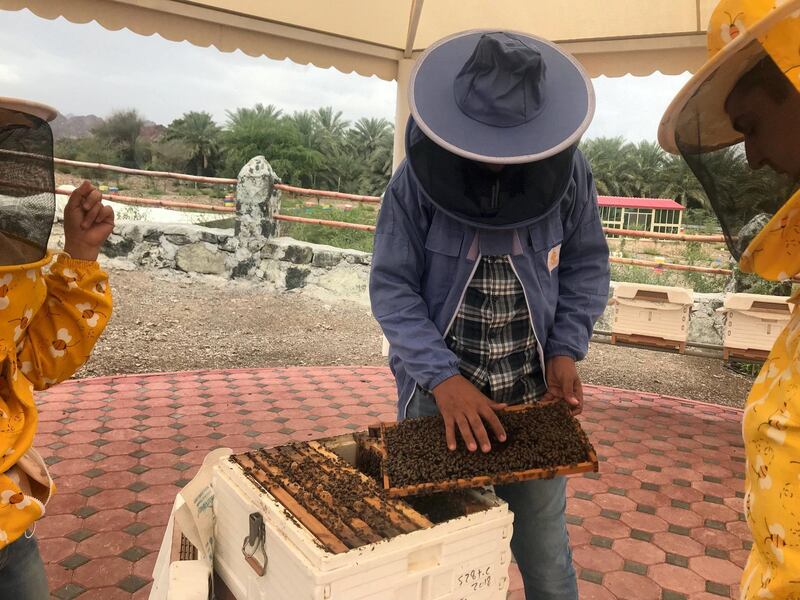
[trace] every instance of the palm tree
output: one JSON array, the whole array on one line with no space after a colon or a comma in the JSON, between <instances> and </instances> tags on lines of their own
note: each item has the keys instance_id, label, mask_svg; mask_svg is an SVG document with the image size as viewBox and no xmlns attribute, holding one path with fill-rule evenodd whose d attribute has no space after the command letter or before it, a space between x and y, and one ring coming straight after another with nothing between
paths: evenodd
<instances>
[{"instance_id":1,"label":"palm tree","mask_svg":"<svg viewBox=\"0 0 800 600\"><path fill-rule=\"evenodd\" d=\"M603 195L622 196L632 196L631 175L634 169L632 165L632 154L635 147L620 137L608 138L603 137L586 140L582 145L582 149L592 168L594 179L598 192Z\"/></svg>"},{"instance_id":2,"label":"palm tree","mask_svg":"<svg viewBox=\"0 0 800 600\"><path fill-rule=\"evenodd\" d=\"M685 160L681 156L669 155L666 160L660 180L661 186L661 196L674 199L686 208L701 207L707 210L711 210L704 188Z\"/></svg>"},{"instance_id":3,"label":"palm tree","mask_svg":"<svg viewBox=\"0 0 800 600\"><path fill-rule=\"evenodd\" d=\"M375 148L370 155L366 162L365 168L359 179L358 186L358 192L362 194L373 195L381 195L385 189L392 174L394 141L393 128L391 128L383 135L378 140Z\"/></svg>"},{"instance_id":4,"label":"palm tree","mask_svg":"<svg viewBox=\"0 0 800 600\"><path fill-rule=\"evenodd\" d=\"M317 132L317 121L314 112L310 111L298 111L286 118L294 125L302 139L304 146L308 148L313 148Z\"/></svg>"},{"instance_id":5,"label":"palm tree","mask_svg":"<svg viewBox=\"0 0 800 600\"><path fill-rule=\"evenodd\" d=\"M333 107L322 107L313 112L318 124L319 128L335 138L342 138L349 126L349 121L342 119L343 112L339 111L334 112Z\"/></svg>"},{"instance_id":6,"label":"palm tree","mask_svg":"<svg viewBox=\"0 0 800 600\"><path fill-rule=\"evenodd\" d=\"M191 162L194 162L196 174L201 175L208 170L210 158L218 149L220 130L210 114L206 112L187 112L180 118L173 121L169 126L166 134L168 140L179 140L187 146L191 155Z\"/></svg>"},{"instance_id":7,"label":"palm tree","mask_svg":"<svg viewBox=\"0 0 800 600\"><path fill-rule=\"evenodd\" d=\"M282 116L282 110L272 104L266 105L259 103L250 108L239 107L233 111L226 111L228 118L228 127L239 126L246 126L254 122L265 121L278 121Z\"/></svg>"},{"instance_id":8,"label":"palm tree","mask_svg":"<svg viewBox=\"0 0 800 600\"><path fill-rule=\"evenodd\" d=\"M347 164L348 158L345 143L349 122L343 119L341 111L336 111L331 107L323 107L313 111L315 130L313 147L325 157L318 174L319 184L328 189L341 190L344 181L345 185L353 171Z\"/></svg>"},{"instance_id":9,"label":"palm tree","mask_svg":"<svg viewBox=\"0 0 800 600\"><path fill-rule=\"evenodd\" d=\"M628 159L627 168L630 170L628 174L628 190L632 195L645 198L662 196L664 168L667 161L667 155L657 142L642 141L637 145L632 147Z\"/></svg>"},{"instance_id":10,"label":"palm tree","mask_svg":"<svg viewBox=\"0 0 800 600\"><path fill-rule=\"evenodd\" d=\"M365 159L369 158L386 138L393 136L393 127L390 122L382 118L360 118L349 131L349 141L356 155Z\"/></svg>"}]
</instances>

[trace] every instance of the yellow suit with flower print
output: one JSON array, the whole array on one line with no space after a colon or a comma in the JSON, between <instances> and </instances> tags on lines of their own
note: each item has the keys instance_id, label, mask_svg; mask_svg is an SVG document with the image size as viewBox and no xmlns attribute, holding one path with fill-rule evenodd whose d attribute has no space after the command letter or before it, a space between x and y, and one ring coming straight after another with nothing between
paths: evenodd
<instances>
[{"instance_id":1,"label":"yellow suit with flower print","mask_svg":"<svg viewBox=\"0 0 800 600\"><path fill-rule=\"evenodd\" d=\"M739 266L742 271L757 274L763 278L770 280L786 281L800 273L800 191L797 191L778 211L750 243L740 258Z\"/></svg>"},{"instance_id":2,"label":"yellow suit with flower print","mask_svg":"<svg viewBox=\"0 0 800 600\"><path fill-rule=\"evenodd\" d=\"M47 276L42 270L52 262L49 254L45 259L31 264L0 267L0 549L21 537L30 526L44 515L46 504L55 488L44 463L32 446L39 415L34 400L34 390L41 390L70 377L88 358L111 313L112 303L107 277L96 262L75 260L61 255L52 265Z\"/></svg>"},{"instance_id":3,"label":"yellow suit with flower print","mask_svg":"<svg viewBox=\"0 0 800 600\"><path fill-rule=\"evenodd\" d=\"M796 309L789 324L776 342L752 389L745 408L743 431L746 451L745 514L753 536L753 545L742 579L741 596L743 600L800 600L800 309ZM791 300L796 303L800 300L799 292Z\"/></svg>"}]
</instances>

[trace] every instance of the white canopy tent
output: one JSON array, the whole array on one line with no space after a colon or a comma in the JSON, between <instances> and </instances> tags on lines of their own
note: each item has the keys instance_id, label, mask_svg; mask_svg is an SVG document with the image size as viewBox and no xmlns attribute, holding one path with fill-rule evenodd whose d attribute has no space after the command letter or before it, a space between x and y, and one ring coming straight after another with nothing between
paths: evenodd
<instances>
[{"instance_id":1,"label":"white canopy tent","mask_svg":"<svg viewBox=\"0 0 800 600\"><path fill-rule=\"evenodd\" d=\"M407 83L415 58L432 42L456 31L478 28L494 28L526 31L559 42L580 60L591 76L647 75L657 71L670 75L696 69L705 57L705 27L716 0L377 0L96 0L0 0L0 8L7 10L28 9L42 18L54 19L60 17L76 23L95 21L111 31L125 28L142 35L157 34L172 41L186 41L199 46L213 46L224 52L239 50L253 56L265 56L370 76L398 82L396 118L395 161L403 155L402 132L408 114Z\"/></svg>"}]
</instances>

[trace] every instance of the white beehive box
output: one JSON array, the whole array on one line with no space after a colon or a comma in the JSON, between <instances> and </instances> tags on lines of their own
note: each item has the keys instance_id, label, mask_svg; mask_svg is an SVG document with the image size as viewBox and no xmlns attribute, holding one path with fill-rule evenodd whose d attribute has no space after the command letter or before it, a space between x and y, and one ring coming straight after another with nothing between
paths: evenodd
<instances>
[{"instance_id":1,"label":"white beehive box","mask_svg":"<svg viewBox=\"0 0 800 600\"><path fill-rule=\"evenodd\" d=\"M672 348L684 351L688 335L690 314L693 303L693 291L690 289L634 283L617 283L612 301L615 307L612 331L612 341Z\"/></svg>"},{"instance_id":2,"label":"white beehive box","mask_svg":"<svg viewBox=\"0 0 800 600\"><path fill-rule=\"evenodd\" d=\"M473 492L487 509L424 529L337 554L327 552L308 530L291 517L280 502L255 486L238 464L223 460L215 469L213 481L215 516L215 571L237 600L504 600L507 594L513 517L506 504L487 491ZM262 577L246 562L242 552L243 539L248 535L249 514L260 511L265 524L267 565ZM335 450L344 457L347 447Z\"/></svg>"},{"instance_id":3,"label":"white beehive box","mask_svg":"<svg viewBox=\"0 0 800 600\"><path fill-rule=\"evenodd\" d=\"M788 302L789 297L773 296L740 293L728 295L720 311L725 313L724 345L724 359L734 357L756 359L764 359L791 317L794 305Z\"/></svg>"}]
</instances>

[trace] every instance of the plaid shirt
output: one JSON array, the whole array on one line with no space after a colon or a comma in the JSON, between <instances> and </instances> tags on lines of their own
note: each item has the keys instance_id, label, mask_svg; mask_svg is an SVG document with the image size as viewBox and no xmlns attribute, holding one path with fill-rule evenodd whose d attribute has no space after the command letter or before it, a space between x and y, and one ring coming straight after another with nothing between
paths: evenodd
<instances>
[{"instance_id":1,"label":"plaid shirt","mask_svg":"<svg viewBox=\"0 0 800 600\"><path fill-rule=\"evenodd\" d=\"M535 402L543 396L547 389L542 372L537 343L523 290L507 256L483 256L468 287L461 306L446 339L448 347L459 357L461 373L486 395L497 402L513 404Z\"/></svg>"}]
</instances>

